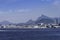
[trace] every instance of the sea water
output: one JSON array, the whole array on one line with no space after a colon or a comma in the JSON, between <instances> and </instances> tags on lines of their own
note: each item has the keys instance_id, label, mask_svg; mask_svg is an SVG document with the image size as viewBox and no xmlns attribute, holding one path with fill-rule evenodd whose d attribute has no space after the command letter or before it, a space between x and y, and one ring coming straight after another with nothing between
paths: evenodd
<instances>
[{"instance_id":1,"label":"sea water","mask_svg":"<svg viewBox=\"0 0 60 40\"><path fill-rule=\"evenodd\" d=\"M60 29L21 29L19 30L0 30L0 40L60 40Z\"/></svg>"}]
</instances>

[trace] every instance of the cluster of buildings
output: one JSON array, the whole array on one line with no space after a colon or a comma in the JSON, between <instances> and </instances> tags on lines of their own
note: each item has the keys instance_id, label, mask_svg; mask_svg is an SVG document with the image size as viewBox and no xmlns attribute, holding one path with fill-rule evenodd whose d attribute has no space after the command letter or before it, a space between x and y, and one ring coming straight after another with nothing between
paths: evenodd
<instances>
[{"instance_id":1,"label":"cluster of buildings","mask_svg":"<svg viewBox=\"0 0 60 40\"><path fill-rule=\"evenodd\" d=\"M36 28L60 28L60 24L49 24L39 23L41 24L29 25L20 25L22 26L18 25L9 24L7 25L0 25L1 30L2 29L5 28L9 28L7 29L12 28L20 28L18 29L25 28L33 28L31 29Z\"/></svg>"}]
</instances>

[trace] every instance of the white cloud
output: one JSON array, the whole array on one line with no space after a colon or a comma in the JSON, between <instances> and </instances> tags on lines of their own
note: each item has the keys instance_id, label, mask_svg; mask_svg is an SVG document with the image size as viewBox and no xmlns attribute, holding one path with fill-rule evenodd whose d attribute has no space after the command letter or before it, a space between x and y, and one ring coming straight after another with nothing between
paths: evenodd
<instances>
[{"instance_id":1,"label":"white cloud","mask_svg":"<svg viewBox=\"0 0 60 40\"><path fill-rule=\"evenodd\" d=\"M52 3L56 6L60 6L60 0L56 0Z\"/></svg>"},{"instance_id":2,"label":"white cloud","mask_svg":"<svg viewBox=\"0 0 60 40\"><path fill-rule=\"evenodd\" d=\"M29 9L17 9L19 10L15 10L15 12L29 12L31 10Z\"/></svg>"},{"instance_id":3,"label":"white cloud","mask_svg":"<svg viewBox=\"0 0 60 40\"><path fill-rule=\"evenodd\" d=\"M52 6L56 9L60 10L60 0L54 0L52 4Z\"/></svg>"},{"instance_id":4,"label":"white cloud","mask_svg":"<svg viewBox=\"0 0 60 40\"><path fill-rule=\"evenodd\" d=\"M31 9L14 9L16 10L9 9L11 10L4 11L0 11L0 14L4 14L4 13L6 14L9 13L7 14L12 13L25 13L31 11Z\"/></svg>"},{"instance_id":5,"label":"white cloud","mask_svg":"<svg viewBox=\"0 0 60 40\"><path fill-rule=\"evenodd\" d=\"M50 0L40 0L43 1L52 1Z\"/></svg>"},{"instance_id":6,"label":"white cloud","mask_svg":"<svg viewBox=\"0 0 60 40\"><path fill-rule=\"evenodd\" d=\"M15 10L15 12L29 12L31 10L27 9L18 9L20 10Z\"/></svg>"}]
</instances>

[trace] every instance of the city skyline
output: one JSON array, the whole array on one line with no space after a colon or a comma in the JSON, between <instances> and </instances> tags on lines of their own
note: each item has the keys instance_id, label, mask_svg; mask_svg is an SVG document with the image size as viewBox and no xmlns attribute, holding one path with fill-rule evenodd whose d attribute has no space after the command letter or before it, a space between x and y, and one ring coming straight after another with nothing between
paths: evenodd
<instances>
[{"instance_id":1,"label":"city skyline","mask_svg":"<svg viewBox=\"0 0 60 40\"><path fill-rule=\"evenodd\" d=\"M15 23L25 22L29 20L29 19L33 19L34 20L39 17L43 14L48 16L51 17L60 17L60 0L0 0L0 22L5 20Z\"/></svg>"}]
</instances>

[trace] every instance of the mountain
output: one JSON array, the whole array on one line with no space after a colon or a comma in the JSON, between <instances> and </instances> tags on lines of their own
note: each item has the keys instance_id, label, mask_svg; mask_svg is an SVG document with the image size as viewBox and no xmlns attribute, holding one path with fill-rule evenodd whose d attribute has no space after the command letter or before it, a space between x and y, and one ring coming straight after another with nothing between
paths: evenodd
<instances>
[{"instance_id":1,"label":"mountain","mask_svg":"<svg viewBox=\"0 0 60 40\"><path fill-rule=\"evenodd\" d=\"M50 17L43 15L40 16L40 18L39 16L37 20L46 19L52 19Z\"/></svg>"},{"instance_id":2,"label":"mountain","mask_svg":"<svg viewBox=\"0 0 60 40\"><path fill-rule=\"evenodd\" d=\"M35 21L32 20L32 19L26 22L27 25L32 25L42 23L48 24L53 23L55 23L55 20L54 19L44 15L39 16L41 17L37 17L39 18Z\"/></svg>"},{"instance_id":3,"label":"mountain","mask_svg":"<svg viewBox=\"0 0 60 40\"><path fill-rule=\"evenodd\" d=\"M26 24L24 23L19 23L17 24L16 25L22 26Z\"/></svg>"},{"instance_id":4,"label":"mountain","mask_svg":"<svg viewBox=\"0 0 60 40\"><path fill-rule=\"evenodd\" d=\"M41 15L41 16L36 19L38 20L35 20L35 21L31 19L29 20L25 23L18 23L18 25L33 25L41 23L49 24L54 23L56 22L57 24L57 22L60 23L60 18L53 18L43 15ZM57 19L59 20L56 20Z\"/></svg>"},{"instance_id":5,"label":"mountain","mask_svg":"<svg viewBox=\"0 0 60 40\"><path fill-rule=\"evenodd\" d=\"M28 20L26 23L26 25L34 25L35 24L35 20L34 22L31 18L31 20Z\"/></svg>"},{"instance_id":6,"label":"mountain","mask_svg":"<svg viewBox=\"0 0 60 40\"><path fill-rule=\"evenodd\" d=\"M15 24L8 21L3 21L1 22L0 23L1 24L5 24L3 25L11 24Z\"/></svg>"},{"instance_id":7,"label":"mountain","mask_svg":"<svg viewBox=\"0 0 60 40\"><path fill-rule=\"evenodd\" d=\"M36 22L31 19L29 20L25 23L20 23L16 24L21 26L24 25L34 25L35 23Z\"/></svg>"},{"instance_id":8,"label":"mountain","mask_svg":"<svg viewBox=\"0 0 60 40\"><path fill-rule=\"evenodd\" d=\"M40 17L36 20L36 23L45 23L46 24L50 23L54 23L54 19L44 15L40 15L42 16Z\"/></svg>"}]
</instances>

